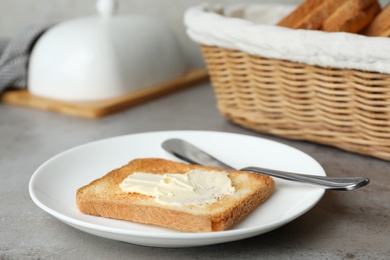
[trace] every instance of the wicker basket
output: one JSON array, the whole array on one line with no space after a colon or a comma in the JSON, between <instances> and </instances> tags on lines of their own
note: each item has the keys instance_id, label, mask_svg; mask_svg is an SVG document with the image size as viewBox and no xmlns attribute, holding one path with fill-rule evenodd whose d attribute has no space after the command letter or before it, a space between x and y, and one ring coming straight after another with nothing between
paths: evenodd
<instances>
[{"instance_id":1,"label":"wicker basket","mask_svg":"<svg viewBox=\"0 0 390 260\"><path fill-rule=\"evenodd\" d=\"M202 45L202 50L216 95L218 107L223 116L240 125L261 132L293 139L307 140L336 147L353 152L390 160L390 75L373 72L367 72L351 69L342 69L326 68L299 63L276 59L270 59L251 55L244 52L213 46Z\"/></svg>"}]
</instances>

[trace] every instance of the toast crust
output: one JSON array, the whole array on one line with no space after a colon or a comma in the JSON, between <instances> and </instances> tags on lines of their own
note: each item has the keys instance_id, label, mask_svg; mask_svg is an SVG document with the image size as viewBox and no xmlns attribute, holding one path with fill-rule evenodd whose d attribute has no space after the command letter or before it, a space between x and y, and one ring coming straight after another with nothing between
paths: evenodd
<instances>
[{"instance_id":1,"label":"toast crust","mask_svg":"<svg viewBox=\"0 0 390 260\"><path fill-rule=\"evenodd\" d=\"M214 167L208 167L175 162L157 158L135 159L123 166L108 173L104 176L78 189L76 193L76 202L80 211L86 214L130 221L161 226L184 231L199 232L205 232L225 230L242 220L246 216L254 209L266 200L273 193L275 186L273 179L267 176L248 172L230 171ZM220 198L217 202L203 205L164 205L157 203L153 197L135 193L125 193L119 188L119 184L130 174L136 172L145 172L157 174L172 173L179 173L183 174L194 169L200 169L208 171L222 171L227 172L236 190L233 195Z\"/></svg>"}]
</instances>

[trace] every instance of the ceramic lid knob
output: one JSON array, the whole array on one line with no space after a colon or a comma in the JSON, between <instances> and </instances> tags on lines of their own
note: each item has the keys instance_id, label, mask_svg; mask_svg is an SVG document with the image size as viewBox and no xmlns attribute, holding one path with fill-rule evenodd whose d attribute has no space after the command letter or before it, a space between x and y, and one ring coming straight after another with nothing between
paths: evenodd
<instances>
[{"instance_id":1,"label":"ceramic lid knob","mask_svg":"<svg viewBox=\"0 0 390 260\"><path fill-rule=\"evenodd\" d=\"M101 16L108 17L114 14L117 8L117 2L114 0L97 0L96 3L96 9L97 11Z\"/></svg>"}]
</instances>

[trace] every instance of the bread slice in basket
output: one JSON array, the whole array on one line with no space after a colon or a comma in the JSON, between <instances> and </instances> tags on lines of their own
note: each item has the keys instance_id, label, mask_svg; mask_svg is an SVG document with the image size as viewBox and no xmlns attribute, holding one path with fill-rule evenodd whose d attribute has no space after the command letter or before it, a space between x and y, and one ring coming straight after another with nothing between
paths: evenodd
<instances>
[{"instance_id":1,"label":"bread slice in basket","mask_svg":"<svg viewBox=\"0 0 390 260\"><path fill-rule=\"evenodd\" d=\"M368 36L373 36L390 37L390 4L388 4L374 19L365 30L363 33Z\"/></svg>"},{"instance_id":2,"label":"bread slice in basket","mask_svg":"<svg viewBox=\"0 0 390 260\"><path fill-rule=\"evenodd\" d=\"M377 0L350 0L341 6L330 16L325 20L322 26L321 30L329 32L343 32L358 33L370 23L381 10L381 6Z\"/></svg>"},{"instance_id":3,"label":"bread slice in basket","mask_svg":"<svg viewBox=\"0 0 390 260\"><path fill-rule=\"evenodd\" d=\"M271 177L253 173L240 171L229 171L214 167L208 167L175 162L163 159L151 158L136 159L121 167L113 170L102 177L78 189L76 195L76 200L79 210L86 214L161 226L184 231L199 232L219 231L228 229L240 221L273 194L275 184ZM155 197L140 194L135 192L131 193L124 192L119 186L121 182L131 174L141 172L159 175L170 173L184 174L192 170L225 172L230 180L234 190L232 194L220 197L217 201L210 203L186 204L169 204L159 203Z\"/></svg>"},{"instance_id":4,"label":"bread slice in basket","mask_svg":"<svg viewBox=\"0 0 390 260\"><path fill-rule=\"evenodd\" d=\"M319 30L326 18L327 18L337 10L341 6L350 0L305 0L291 13L287 16L282 19L278 24L280 26L286 27L294 29L304 29Z\"/></svg>"},{"instance_id":5,"label":"bread slice in basket","mask_svg":"<svg viewBox=\"0 0 390 260\"><path fill-rule=\"evenodd\" d=\"M356 33L360 31L372 21L377 14L382 10L378 0L304 0L295 10L278 22L279 26L295 29L303 29L320 30L330 32L345 32Z\"/></svg>"}]
</instances>

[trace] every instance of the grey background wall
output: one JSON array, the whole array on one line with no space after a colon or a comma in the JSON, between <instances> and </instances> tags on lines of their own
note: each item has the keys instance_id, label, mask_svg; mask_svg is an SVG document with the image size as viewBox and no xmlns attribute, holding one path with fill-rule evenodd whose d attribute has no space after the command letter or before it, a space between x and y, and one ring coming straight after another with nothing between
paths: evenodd
<instances>
[{"instance_id":1,"label":"grey background wall","mask_svg":"<svg viewBox=\"0 0 390 260\"><path fill-rule=\"evenodd\" d=\"M32 24L49 24L59 22L77 17L97 14L95 13L95 0L0 0L0 51L9 39L13 37L25 27ZM273 2L279 2L293 4L298 4L303 0L248 0L244 1L232 0L137 0L118 0L119 8L117 13L123 15L137 13L158 17L166 22L172 29L177 36L189 62L195 66L201 66L202 62L197 45L188 38L185 32L185 27L183 23L183 15L186 9L192 6L205 2L230 4L244 2L256 3ZM389 1L380 1L384 4Z\"/></svg>"}]
</instances>

